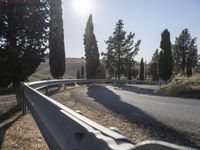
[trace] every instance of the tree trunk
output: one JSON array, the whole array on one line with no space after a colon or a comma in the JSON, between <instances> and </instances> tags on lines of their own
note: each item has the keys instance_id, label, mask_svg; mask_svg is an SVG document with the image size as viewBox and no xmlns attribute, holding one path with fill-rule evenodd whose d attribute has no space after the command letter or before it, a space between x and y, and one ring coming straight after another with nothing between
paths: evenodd
<instances>
[{"instance_id":1,"label":"tree trunk","mask_svg":"<svg viewBox=\"0 0 200 150\"><path fill-rule=\"evenodd\" d=\"M120 80L121 72L121 59L120 52L120 48L118 48L118 80Z\"/></svg>"},{"instance_id":2,"label":"tree trunk","mask_svg":"<svg viewBox=\"0 0 200 150\"><path fill-rule=\"evenodd\" d=\"M22 105L22 87L21 82L14 82L13 85L15 91L17 103L17 105Z\"/></svg>"}]
</instances>

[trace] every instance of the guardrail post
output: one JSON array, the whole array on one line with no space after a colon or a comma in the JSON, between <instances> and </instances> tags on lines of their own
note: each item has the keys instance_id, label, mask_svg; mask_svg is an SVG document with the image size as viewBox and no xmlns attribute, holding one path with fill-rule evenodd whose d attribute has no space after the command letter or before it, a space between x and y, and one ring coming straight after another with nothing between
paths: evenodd
<instances>
[{"instance_id":1,"label":"guardrail post","mask_svg":"<svg viewBox=\"0 0 200 150\"><path fill-rule=\"evenodd\" d=\"M64 90L66 90L66 84L64 84Z\"/></svg>"},{"instance_id":2,"label":"guardrail post","mask_svg":"<svg viewBox=\"0 0 200 150\"><path fill-rule=\"evenodd\" d=\"M46 87L45 94L46 95L48 95L48 87Z\"/></svg>"},{"instance_id":3,"label":"guardrail post","mask_svg":"<svg viewBox=\"0 0 200 150\"><path fill-rule=\"evenodd\" d=\"M25 97L24 92L24 85L22 88L22 114L25 115L27 114L27 110Z\"/></svg>"}]
</instances>

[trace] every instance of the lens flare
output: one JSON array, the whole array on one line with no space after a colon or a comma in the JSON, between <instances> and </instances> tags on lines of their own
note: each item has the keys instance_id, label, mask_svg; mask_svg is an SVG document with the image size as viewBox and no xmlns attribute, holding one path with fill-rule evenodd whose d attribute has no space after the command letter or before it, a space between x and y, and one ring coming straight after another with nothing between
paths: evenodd
<instances>
[{"instance_id":1,"label":"lens flare","mask_svg":"<svg viewBox=\"0 0 200 150\"><path fill-rule=\"evenodd\" d=\"M75 11L76 12L80 15L82 16L89 15L91 12L92 6L91 5L91 1L89 0L73 0L72 5L73 3L73 7Z\"/></svg>"}]
</instances>

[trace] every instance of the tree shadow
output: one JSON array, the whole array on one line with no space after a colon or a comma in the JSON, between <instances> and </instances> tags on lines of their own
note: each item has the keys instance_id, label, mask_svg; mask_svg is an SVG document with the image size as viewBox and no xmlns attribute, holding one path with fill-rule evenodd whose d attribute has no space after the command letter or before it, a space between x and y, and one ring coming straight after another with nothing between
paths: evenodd
<instances>
[{"instance_id":1,"label":"tree shadow","mask_svg":"<svg viewBox=\"0 0 200 150\"><path fill-rule=\"evenodd\" d=\"M12 118L15 114L21 110L21 107L20 106L16 106L10 109L10 110L5 113L0 115L0 123L4 123L2 122L5 121L7 122L2 126L0 128L0 150L2 147L3 141L5 134L8 128L9 129L13 124L14 123L18 120L18 119L22 117L22 114L18 115L17 117L12 119ZM6 121L7 120L9 121Z\"/></svg>"},{"instance_id":2,"label":"tree shadow","mask_svg":"<svg viewBox=\"0 0 200 150\"><path fill-rule=\"evenodd\" d=\"M116 94L112 91L105 87L88 87L88 93L87 91L88 96L94 98L95 101L101 104L110 110L119 115L125 118L141 127L150 133L152 137L153 138L157 140L163 140L169 142L192 147L200 148L200 145L199 145L190 139L189 138L186 134L176 130L169 126L159 121L146 113L140 109L121 100L121 98Z\"/></svg>"},{"instance_id":3,"label":"tree shadow","mask_svg":"<svg viewBox=\"0 0 200 150\"><path fill-rule=\"evenodd\" d=\"M160 96L160 95L155 93L155 89L151 89L143 87L140 87L132 85L131 86L129 85L116 85L116 87L122 89L120 90L124 90L137 93L138 94L143 94L153 96Z\"/></svg>"},{"instance_id":4,"label":"tree shadow","mask_svg":"<svg viewBox=\"0 0 200 150\"><path fill-rule=\"evenodd\" d=\"M199 101L200 99L198 96L199 94L200 96L199 91L194 91L189 95L193 95L193 97L191 96L186 97L182 96L183 97L179 96L180 97L175 96L171 96L163 93L164 94L158 93L157 92L156 94L155 89L151 89L143 87L140 87L132 85L122 84L124 85L116 85L114 86L120 89L120 90L124 90L137 93L138 94L142 94L152 96L160 96L165 97L178 98L191 99L197 101ZM179 95L186 95L186 92L187 91L182 91L185 92L185 93ZM198 95L197 96L197 97L194 96Z\"/></svg>"},{"instance_id":5,"label":"tree shadow","mask_svg":"<svg viewBox=\"0 0 200 150\"><path fill-rule=\"evenodd\" d=\"M6 112L0 115L0 123L1 123L6 120L10 118L18 112L21 111L21 106L17 105L13 107Z\"/></svg>"}]
</instances>

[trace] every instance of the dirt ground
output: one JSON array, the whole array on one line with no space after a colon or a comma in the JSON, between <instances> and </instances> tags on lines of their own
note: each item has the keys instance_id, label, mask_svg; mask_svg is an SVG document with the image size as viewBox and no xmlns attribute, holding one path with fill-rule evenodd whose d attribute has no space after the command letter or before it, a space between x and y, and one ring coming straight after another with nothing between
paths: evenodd
<instances>
[{"instance_id":1,"label":"dirt ground","mask_svg":"<svg viewBox=\"0 0 200 150\"><path fill-rule=\"evenodd\" d=\"M7 118L0 123L0 149L5 150L26 150L30 149L33 150L37 150L41 149L44 150L49 149L39 130L37 126L30 113L29 112L26 116L22 116L20 112L16 112L9 118ZM136 143L149 139L151 139L150 134L148 134L148 131L144 131L141 127L139 127L125 119L119 116L117 116L110 111L105 109L104 110L89 106L88 106L83 103L72 98L69 91L72 90L71 88L66 91L61 91L51 96L49 96L61 103L76 111L77 110L81 111L85 116L107 127L117 127L123 135L127 136L130 140ZM55 92L51 91L50 95Z\"/></svg>"},{"instance_id":2,"label":"dirt ground","mask_svg":"<svg viewBox=\"0 0 200 150\"><path fill-rule=\"evenodd\" d=\"M5 95L0 95L0 114L5 112L8 111L8 110L16 105L16 101L15 96L14 94L9 94Z\"/></svg>"},{"instance_id":3,"label":"dirt ground","mask_svg":"<svg viewBox=\"0 0 200 150\"><path fill-rule=\"evenodd\" d=\"M55 100L75 111L80 111L83 115L100 124L106 127L117 127L122 134L129 138L132 142L136 143L141 142L146 140L159 139L151 135L150 131L140 126L138 126L133 122L131 122L125 118L119 115L117 115L113 112L104 107L101 107L99 104L90 106L83 101L79 101L75 99L70 95L70 91L75 90L73 89L82 88L79 86L74 87L70 87L64 91L63 89L59 90L55 89L49 90L49 96ZM14 114L13 113L12 117L7 118L2 121L0 116L0 149L5 150L29 150L27 149L36 150L40 150L38 149L44 150L49 149L39 130L37 126L30 113L25 116L20 116L22 115L18 112Z\"/></svg>"}]
</instances>

